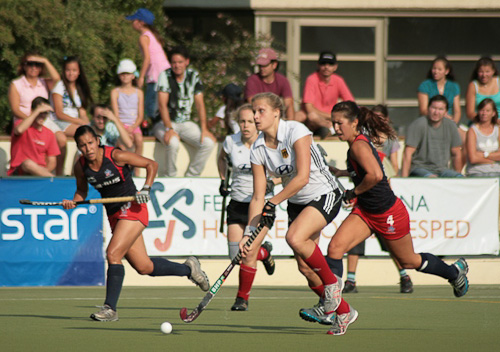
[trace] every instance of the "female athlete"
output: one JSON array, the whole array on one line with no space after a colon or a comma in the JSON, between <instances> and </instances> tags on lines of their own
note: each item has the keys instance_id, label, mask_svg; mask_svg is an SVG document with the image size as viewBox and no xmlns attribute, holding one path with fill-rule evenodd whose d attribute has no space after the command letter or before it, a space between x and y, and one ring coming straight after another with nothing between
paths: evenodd
<instances>
[{"instance_id":1,"label":"female athlete","mask_svg":"<svg viewBox=\"0 0 500 352\"><path fill-rule=\"evenodd\" d=\"M147 254L142 234L148 223L148 213L146 203L150 200L149 193L159 165L154 161L135 154L111 147L99 145L99 137L90 126L84 125L77 129L74 136L78 148L82 155L73 168L77 183L77 189L72 200L63 200L63 207L67 209L75 208L75 202L85 200L88 192L88 182L97 189L103 198L111 197L136 196L136 201L124 204L116 203L106 204L106 210L113 235L107 249L106 253L108 264L106 288L106 297L104 305L100 311L91 315L92 319L100 321L118 321L117 305L124 277L124 267L121 261L124 256L133 268L141 275L160 276L186 276L206 292L209 288L209 282L205 273L201 270L199 261L194 257L189 257L184 264L175 263L162 258L155 257L150 258ZM145 185L138 193L133 182L130 167L141 167L147 170Z\"/></svg>"},{"instance_id":2,"label":"female athlete","mask_svg":"<svg viewBox=\"0 0 500 352\"><path fill-rule=\"evenodd\" d=\"M354 102L349 101L336 104L332 110L332 120L335 131L340 140L348 142L349 148L347 155L347 169L356 188L344 192L344 201L351 202L357 197L357 202L350 214L343 222L331 240L328 250L328 257L335 259L341 259L346 252L367 238L374 232L380 235L385 239L388 249L405 269L415 269L422 272L440 276L448 280L453 287L455 296L459 297L465 295L468 289L467 273L468 269L466 261L462 258L457 261L452 265L448 265L434 255L427 253L415 254L413 247L408 212L400 199L395 196L388 183L378 154L372 143L379 144L382 138L395 138L395 132L387 120L378 118L372 111L363 107L359 108ZM345 333L348 325L356 319L357 313L352 310L346 314L338 314L332 326L331 331L341 334Z\"/></svg>"},{"instance_id":3,"label":"female athlete","mask_svg":"<svg viewBox=\"0 0 500 352\"><path fill-rule=\"evenodd\" d=\"M256 126L262 132L252 146L250 155L253 177L254 191L249 208L249 226L245 231L245 236L250 234L259 223L271 229L275 219L275 207L286 199L288 203L287 210L289 218L289 225L286 237L287 242L293 250L301 273L306 277L310 288L324 299L324 313L331 319L335 311L339 314L348 314L351 308L340 296L343 287L342 280L334 275L317 244L321 230L335 218L341 206L341 193L334 178L329 171L321 153L312 139L312 133L301 123L294 121L286 121L282 119L284 106L280 98L272 93L261 93L254 96L252 101ZM283 185L282 191L265 202L266 173L273 177L281 177ZM256 258L259 246L267 232L265 228L250 247L244 246L248 238L244 237L239 246L248 258Z\"/></svg>"}]
</instances>

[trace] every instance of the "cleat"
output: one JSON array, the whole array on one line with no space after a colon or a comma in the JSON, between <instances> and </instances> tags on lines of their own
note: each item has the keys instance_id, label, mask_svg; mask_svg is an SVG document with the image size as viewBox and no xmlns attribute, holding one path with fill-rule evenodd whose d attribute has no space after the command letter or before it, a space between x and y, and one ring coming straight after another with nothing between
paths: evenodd
<instances>
[{"instance_id":1,"label":"cleat","mask_svg":"<svg viewBox=\"0 0 500 352\"><path fill-rule=\"evenodd\" d=\"M99 312L92 314L91 314L90 318L97 321L119 321L117 312L112 309L109 305L105 305L101 307L98 306L98 308L101 308Z\"/></svg>"},{"instance_id":2,"label":"cleat","mask_svg":"<svg viewBox=\"0 0 500 352\"><path fill-rule=\"evenodd\" d=\"M453 287L455 296L458 297L464 296L467 293L469 286L468 280L466 275L468 272L468 266L464 258L460 258L460 259L456 261L453 265L457 268L458 272L457 277L453 280L449 280L449 282Z\"/></svg>"},{"instance_id":3,"label":"cleat","mask_svg":"<svg viewBox=\"0 0 500 352\"><path fill-rule=\"evenodd\" d=\"M324 286L324 306L325 314L331 315L337 309L341 302L341 294L344 287L344 283L340 277L336 276L338 281L336 283Z\"/></svg>"},{"instance_id":4,"label":"cleat","mask_svg":"<svg viewBox=\"0 0 500 352\"><path fill-rule=\"evenodd\" d=\"M299 315L302 319L311 322L317 322L323 325L329 325L333 324L334 314L328 314L330 315L325 314L323 303L319 302L312 308L303 308L299 310Z\"/></svg>"},{"instance_id":5,"label":"cleat","mask_svg":"<svg viewBox=\"0 0 500 352\"><path fill-rule=\"evenodd\" d=\"M273 274L275 270L275 262L272 256L271 257L271 252L273 248L272 243L271 243L267 241L260 246L266 249L269 255L266 259L262 260L262 262L268 275L273 275Z\"/></svg>"},{"instance_id":6,"label":"cleat","mask_svg":"<svg viewBox=\"0 0 500 352\"><path fill-rule=\"evenodd\" d=\"M407 275L400 277L400 293L412 293L413 291L413 284L410 277Z\"/></svg>"},{"instance_id":7,"label":"cleat","mask_svg":"<svg viewBox=\"0 0 500 352\"><path fill-rule=\"evenodd\" d=\"M343 288L342 293L358 293L358 292L355 281L347 280L346 279L344 290Z\"/></svg>"},{"instance_id":8,"label":"cleat","mask_svg":"<svg viewBox=\"0 0 500 352\"><path fill-rule=\"evenodd\" d=\"M247 311L248 309L248 301L240 297L236 297L236 298L235 302L231 308L231 311Z\"/></svg>"},{"instance_id":9,"label":"cleat","mask_svg":"<svg viewBox=\"0 0 500 352\"><path fill-rule=\"evenodd\" d=\"M327 334L332 335L341 335L345 334L346 331L348 326L354 322L358 317L358 313L352 306L348 306L350 307L350 311L348 313L337 315L337 316L334 321L331 328L328 330Z\"/></svg>"},{"instance_id":10,"label":"cleat","mask_svg":"<svg viewBox=\"0 0 500 352\"><path fill-rule=\"evenodd\" d=\"M209 280L205 272L201 270L201 266L199 261L196 257L192 256L188 257L184 264L191 268L191 273L188 277L191 281L201 288L204 291L208 291L210 287Z\"/></svg>"}]
</instances>

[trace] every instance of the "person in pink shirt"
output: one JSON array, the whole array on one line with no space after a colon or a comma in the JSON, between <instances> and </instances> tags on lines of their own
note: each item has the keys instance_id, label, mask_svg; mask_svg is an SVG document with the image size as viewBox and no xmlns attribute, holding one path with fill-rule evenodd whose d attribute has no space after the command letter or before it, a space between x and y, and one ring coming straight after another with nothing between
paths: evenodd
<instances>
[{"instance_id":1,"label":"person in pink shirt","mask_svg":"<svg viewBox=\"0 0 500 352\"><path fill-rule=\"evenodd\" d=\"M304 88L301 110L296 113L295 120L305 123L309 129L322 138L334 133L331 121L331 110L336 103L341 99L343 101L354 101L354 97L348 87L343 78L335 73L338 67L338 65L335 54L326 51L320 53L317 71L307 77Z\"/></svg>"},{"instance_id":2,"label":"person in pink shirt","mask_svg":"<svg viewBox=\"0 0 500 352\"><path fill-rule=\"evenodd\" d=\"M163 49L163 41L158 31L153 26L155 16L148 10L144 8L140 8L132 15L126 17L127 20L132 21L132 27L140 33L139 42L143 57L143 64L137 79L137 86L141 89L146 82L146 88L144 104L146 116L150 118L155 118L159 113L157 99L156 85L158 81L159 74L171 66Z\"/></svg>"},{"instance_id":3,"label":"person in pink shirt","mask_svg":"<svg viewBox=\"0 0 500 352\"><path fill-rule=\"evenodd\" d=\"M51 177L56 166L56 158L60 153L54 133L44 126L46 120L49 112L53 111L49 101L42 97L37 97L32 102L30 115L24 119L19 119L15 122L11 139L11 157L10 168L7 174L9 176L18 176L25 175L44 176Z\"/></svg>"}]
</instances>

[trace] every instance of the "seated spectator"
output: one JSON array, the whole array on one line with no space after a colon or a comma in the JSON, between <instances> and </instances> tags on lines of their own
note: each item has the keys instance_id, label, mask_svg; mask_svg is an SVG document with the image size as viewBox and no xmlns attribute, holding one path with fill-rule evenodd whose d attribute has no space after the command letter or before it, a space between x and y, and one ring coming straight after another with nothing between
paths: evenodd
<instances>
[{"instance_id":1,"label":"seated spectator","mask_svg":"<svg viewBox=\"0 0 500 352\"><path fill-rule=\"evenodd\" d=\"M444 117L448 109L448 104L446 98L441 95L437 95L429 100L428 114L419 118L412 122L408 128L402 166L402 176L406 177L410 176L415 177L464 177L461 173L461 154L462 142L457 130L456 125L453 121ZM452 160L453 170L449 169L450 155Z\"/></svg>"},{"instance_id":2,"label":"seated spectator","mask_svg":"<svg viewBox=\"0 0 500 352\"><path fill-rule=\"evenodd\" d=\"M331 118L331 110L335 104L339 101L339 97L342 101L354 101L354 97L345 82L343 78L335 73L338 67L338 65L335 54L328 52L322 52L320 54L317 66L317 71L308 76L304 86L301 110L296 113L295 120L305 123L308 128L316 135L319 135L322 139L328 136L334 134Z\"/></svg>"},{"instance_id":3,"label":"seated spectator","mask_svg":"<svg viewBox=\"0 0 500 352\"><path fill-rule=\"evenodd\" d=\"M253 96L259 93L267 92L271 92L277 95L283 99L285 106L285 115L287 120L294 120L294 115L293 96L290 84L287 78L283 75L277 72L279 65L277 52L270 48L264 48L259 50L256 62L258 66L258 73L252 75L247 79L244 92L245 100L249 103L251 103Z\"/></svg>"},{"instance_id":4,"label":"seated spectator","mask_svg":"<svg viewBox=\"0 0 500 352\"><path fill-rule=\"evenodd\" d=\"M243 94L242 88L233 83L229 83L231 84L226 85L220 93L224 105L219 108L215 115L215 117L210 120L208 124L210 130L222 122L222 127L226 129L226 135L222 136L222 140L224 140L227 134L228 135L234 134L240 131L239 126L234 117L233 114L237 109L243 102L242 94Z\"/></svg>"},{"instance_id":5,"label":"seated spectator","mask_svg":"<svg viewBox=\"0 0 500 352\"><path fill-rule=\"evenodd\" d=\"M495 63L490 57L483 57L477 61L469 84L467 89L465 107L467 117L471 120L474 120L477 115L478 107L479 103L486 98L490 98L495 102L497 111L500 111L500 88L499 73Z\"/></svg>"},{"instance_id":6,"label":"seated spectator","mask_svg":"<svg viewBox=\"0 0 500 352\"><path fill-rule=\"evenodd\" d=\"M397 139L391 139L383 137L379 140L384 143L380 146L376 146L383 165L385 174L389 179L397 175L399 170L399 165L398 152L401 147ZM390 120L387 107L384 105L380 104L373 107L372 110L380 119L385 120Z\"/></svg>"},{"instance_id":7,"label":"seated spectator","mask_svg":"<svg viewBox=\"0 0 500 352\"><path fill-rule=\"evenodd\" d=\"M7 174L9 176L20 176L25 175L44 176L51 177L56 166L56 156L60 153L55 136L44 124L49 112L53 111L49 101L42 97L37 97L32 102L31 109L31 113L27 118L16 121L12 132L11 145L11 159L10 168Z\"/></svg>"},{"instance_id":8,"label":"seated spectator","mask_svg":"<svg viewBox=\"0 0 500 352\"><path fill-rule=\"evenodd\" d=\"M128 132L122 123L105 104L98 104L91 108L92 117L91 126L100 137L100 142L102 145L113 146L122 145L127 148L133 148L133 142Z\"/></svg>"},{"instance_id":9,"label":"seated spectator","mask_svg":"<svg viewBox=\"0 0 500 352\"><path fill-rule=\"evenodd\" d=\"M173 49L170 55L170 62L172 67L160 73L157 86L158 94L158 104L161 120L156 123L153 129L155 137L166 146L167 154L166 164L167 176L173 177L177 176L176 160L181 140L188 150L190 157L190 162L185 174L186 177L200 176L215 144L215 137L209 132L207 125L202 82L198 72L188 67L190 62L187 50L181 46ZM193 104L195 105L198 115L200 126L194 122L191 115Z\"/></svg>"},{"instance_id":10,"label":"seated spectator","mask_svg":"<svg viewBox=\"0 0 500 352\"><path fill-rule=\"evenodd\" d=\"M479 103L478 108L478 113L474 119L474 122L468 130L466 142L468 161L466 172L467 176L474 177L500 177L500 152L499 148L500 142L499 127L497 123L498 117L498 113L495 103L492 99L486 98Z\"/></svg>"}]
</instances>

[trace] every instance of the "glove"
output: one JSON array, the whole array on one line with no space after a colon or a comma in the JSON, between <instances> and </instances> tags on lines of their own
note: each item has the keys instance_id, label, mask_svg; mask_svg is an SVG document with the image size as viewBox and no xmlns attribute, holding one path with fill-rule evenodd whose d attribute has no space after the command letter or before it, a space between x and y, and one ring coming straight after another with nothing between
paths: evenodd
<instances>
[{"instance_id":1,"label":"glove","mask_svg":"<svg viewBox=\"0 0 500 352\"><path fill-rule=\"evenodd\" d=\"M227 182L226 184L226 180L221 180L221 185L220 183L219 191L221 196L225 197L229 195L230 195L230 191Z\"/></svg>"},{"instance_id":2,"label":"glove","mask_svg":"<svg viewBox=\"0 0 500 352\"><path fill-rule=\"evenodd\" d=\"M136 202L139 204L147 203L150 199L150 191L151 187L148 185L144 185L144 186L136 195Z\"/></svg>"},{"instance_id":3,"label":"glove","mask_svg":"<svg viewBox=\"0 0 500 352\"><path fill-rule=\"evenodd\" d=\"M272 193L273 193L275 185L273 181L271 179L267 179L266 184L266 189L265 193L266 195Z\"/></svg>"},{"instance_id":4,"label":"glove","mask_svg":"<svg viewBox=\"0 0 500 352\"><path fill-rule=\"evenodd\" d=\"M269 201L267 201L264 207L261 215L260 224L264 226L268 227L269 231L272 228L276 217L275 208L277 206Z\"/></svg>"},{"instance_id":5,"label":"glove","mask_svg":"<svg viewBox=\"0 0 500 352\"><path fill-rule=\"evenodd\" d=\"M351 189L344 192L343 199L342 201L345 207L347 207L352 204L354 200L357 196L354 191L354 189Z\"/></svg>"}]
</instances>

